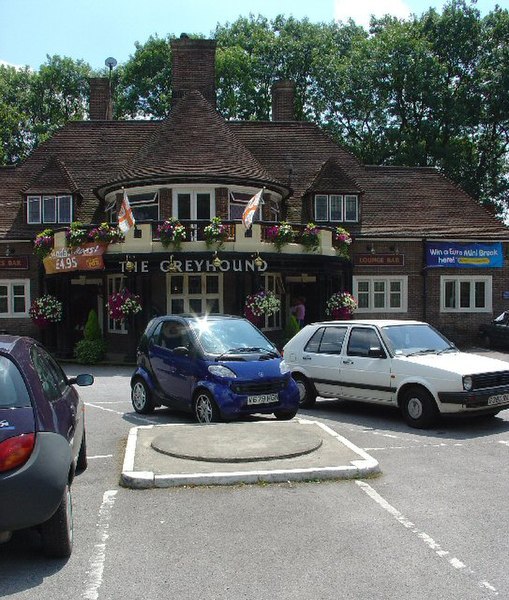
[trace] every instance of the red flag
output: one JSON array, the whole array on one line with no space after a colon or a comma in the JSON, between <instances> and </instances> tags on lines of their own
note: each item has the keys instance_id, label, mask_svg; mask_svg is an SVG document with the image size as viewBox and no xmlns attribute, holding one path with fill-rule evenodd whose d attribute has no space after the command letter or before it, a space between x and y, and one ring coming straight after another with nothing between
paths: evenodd
<instances>
[{"instance_id":1,"label":"red flag","mask_svg":"<svg viewBox=\"0 0 509 600\"><path fill-rule=\"evenodd\" d=\"M253 221L254 215L259 206L263 192L265 188L263 188L253 196L249 201L242 215L242 221L246 229L249 229L251 226Z\"/></svg>"},{"instance_id":2,"label":"red flag","mask_svg":"<svg viewBox=\"0 0 509 600\"><path fill-rule=\"evenodd\" d=\"M122 202L120 209L118 213L118 224L121 231L125 233L129 231L133 227L135 223L135 219L131 208L126 190L124 189Z\"/></svg>"}]
</instances>

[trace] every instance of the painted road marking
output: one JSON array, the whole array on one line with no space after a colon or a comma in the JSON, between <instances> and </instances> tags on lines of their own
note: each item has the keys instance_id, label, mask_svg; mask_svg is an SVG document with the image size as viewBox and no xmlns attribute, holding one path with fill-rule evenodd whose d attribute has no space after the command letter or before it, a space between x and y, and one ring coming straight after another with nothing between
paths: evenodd
<instances>
[{"instance_id":1,"label":"painted road marking","mask_svg":"<svg viewBox=\"0 0 509 600\"><path fill-rule=\"evenodd\" d=\"M476 573L464 563L457 558L450 556L450 552L441 548L440 544L424 532L419 530L416 526L394 507L391 505L368 484L364 481L356 480L355 483L371 498L381 507L397 520L401 524L406 528L410 530L440 557L446 559L449 564L454 568L470 576L477 578ZM498 595L498 591L486 580L477 581L478 586L488 591L493 595Z\"/></svg>"},{"instance_id":2,"label":"painted road marking","mask_svg":"<svg viewBox=\"0 0 509 600\"><path fill-rule=\"evenodd\" d=\"M103 575L106 556L106 542L109 537L109 527L111 515L117 492L117 490L109 490L104 493L102 503L99 510L98 521L96 525L98 542L95 544L93 553L89 563L89 569L86 571L88 578L83 596L87 600L97 600L99 589L103 581Z\"/></svg>"}]
</instances>

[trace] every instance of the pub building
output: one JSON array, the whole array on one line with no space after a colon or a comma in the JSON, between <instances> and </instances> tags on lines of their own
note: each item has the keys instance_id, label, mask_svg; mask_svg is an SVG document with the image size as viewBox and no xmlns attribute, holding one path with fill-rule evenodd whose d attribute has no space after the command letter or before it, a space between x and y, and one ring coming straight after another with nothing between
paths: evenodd
<instances>
[{"instance_id":1,"label":"pub building","mask_svg":"<svg viewBox=\"0 0 509 600\"><path fill-rule=\"evenodd\" d=\"M172 110L166 120L113 120L109 79L90 80L90 120L67 123L17 167L0 167L0 330L41 338L58 357L71 358L91 309L96 309L110 359L132 359L139 336L150 319L156 315L213 312L242 315L246 296L261 289L273 291L281 301L281 310L259 324L268 337L282 345L291 302L298 296L306 297L306 322L324 319L327 299L336 291L351 291L359 304L354 317L417 319L430 322L458 344L474 343L478 326L509 307L508 253L509 228L435 168L393 167L364 165L315 124L294 120L294 83L280 80L272 88L272 117L270 121L225 121L215 108L215 40L191 40L184 35L172 42ZM115 225L125 191L136 221L121 243L88 243L68 248L65 231L76 221L91 229L104 222ZM49 292L64 303L62 322L40 330L29 317L30 302ZM106 308L109 296L125 287L139 296L143 310L125 321L112 320ZM158 226L173 217L185 227L186 237L179 245L164 246ZM54 231L54 250L43 262L34 252L35 235L48 228ZM296 234L293 242L277 248L269 235L272 227L287 221ZM207 244L203 230L217 216L228 232L223 243ZM240 220L248 201L262 189L262 200L249 230ZM309 222L319 227L319 247L311 251L302 244L302 233ZM339 226L348 232L353 240L346 250L334 234Z\"/></svg>"}]
</instances>

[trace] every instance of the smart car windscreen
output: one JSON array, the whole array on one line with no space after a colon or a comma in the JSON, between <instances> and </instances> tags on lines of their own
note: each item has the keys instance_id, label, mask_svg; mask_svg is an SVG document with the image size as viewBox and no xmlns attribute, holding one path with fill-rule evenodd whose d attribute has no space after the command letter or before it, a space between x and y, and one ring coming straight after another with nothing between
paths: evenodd
<instances>
[{"instance_id":1,"label":"smart car windscreen","mask_svg":"<svg viewBox=\"0 0 509 600\"><path fill-rule=\"evenodd\" d=\"M242 352L251 350L256 351L275 352L276 350L273 344L258 331L252 324L245 320L241 319L199 319L188 324L197 336L204 351L209 354L221 354L232 351Z\"/></svg>"},{"instance_id":2,"label":"smart car windscreen","mask_svg":"<svg viewBox=\"0 0 509 600\"><path fill-rule=\"evenodd\" d=\"M410 324L408 325L403 325L385 326L382 330L392 350L395 355L402 354L408 356L413 354L439 352L455 349L454 345L429 325Z\"/></svg>"}]
</instances>

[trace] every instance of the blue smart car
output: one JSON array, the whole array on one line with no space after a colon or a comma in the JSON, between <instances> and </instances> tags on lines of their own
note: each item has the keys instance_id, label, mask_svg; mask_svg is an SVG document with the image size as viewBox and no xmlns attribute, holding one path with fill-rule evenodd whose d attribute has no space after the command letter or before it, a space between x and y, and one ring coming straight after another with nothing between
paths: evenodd
<instances>
[{"instance_id":1,"label":"blue smart car","mask_svg":"<svg viewBox=\"0 0 509 600\"><path fill-rule=\"evenodd\" d=\"M207 423L238 418L255 413L273 413L277 419L291 419L296 415L299 404L299 391L290 373L285 371L280 354L274 345L257 328L244 318L224 315L192 316L179 315L158 317L150 321L140 341L137 354L137 367L131 378L132 402L135 411L144 414L150 413L158 406L162 405L192 412L199 423Z\"/></svg>"}]
</instances>

